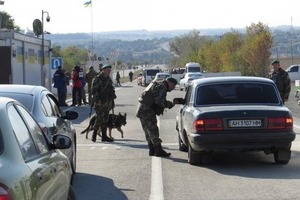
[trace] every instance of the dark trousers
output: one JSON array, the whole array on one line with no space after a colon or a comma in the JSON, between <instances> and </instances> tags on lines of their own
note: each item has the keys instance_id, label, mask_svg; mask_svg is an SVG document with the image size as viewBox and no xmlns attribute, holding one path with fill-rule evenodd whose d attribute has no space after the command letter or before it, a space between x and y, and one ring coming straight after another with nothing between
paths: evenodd
<instances>
[{"instance_id":1,"label":"dark trousers","mask_svg":"<svg viewBox=\"0 0 300 200\"><path fill-rule=\"evenodd\" d=\"M82 87L73 87L72 92L72 105L78 105L76 104L81 105L82 105Z\"/></svg>"}]
</instances>

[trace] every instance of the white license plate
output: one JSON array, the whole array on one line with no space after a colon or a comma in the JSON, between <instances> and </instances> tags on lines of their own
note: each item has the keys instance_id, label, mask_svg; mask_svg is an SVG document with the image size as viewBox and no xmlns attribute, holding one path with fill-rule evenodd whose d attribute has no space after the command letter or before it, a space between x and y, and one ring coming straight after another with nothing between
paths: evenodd
<instances>
[{"instance_id":1,"label":"white license plate","mask_svg":"<svg viewBox=\"0 0 300 200\"><path fill-rule=\"evenodd\" d=\"M262 124L261 120L230 120L229 123L229 127L261 127L262 125Z\"/></svg>"}]
</instances>

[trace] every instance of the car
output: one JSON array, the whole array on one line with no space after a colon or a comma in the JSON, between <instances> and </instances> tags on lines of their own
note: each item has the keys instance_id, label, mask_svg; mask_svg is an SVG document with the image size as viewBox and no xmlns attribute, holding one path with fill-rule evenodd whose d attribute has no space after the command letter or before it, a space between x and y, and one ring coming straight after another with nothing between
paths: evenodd
<instances>
[{"instance_id":1,"label":"car","mask_svg":"<svg viewBox=\"0 0 300 200\"><path fill-rule=\"evenodd\" d=\"M185 73L184 77L180 80L179 84L180 90L181 92L184 88L185 92L187 88L190 84L191 82L192 81L196 79L199 79L204 77L202 73L200 72L187 72L189 73Z\"/></svg>"},{"instance_id":2,"label":"car","mask_svg":"<svg viewBox=\"0 0 300 200\"><path fill-rule=\"evenodd\" d=\"M170 73L166 72L159 72L161 73L157 73L155 76L154 80L152 81L161 81L167 79L169 77L171 77Z\"/></svg>"},{"instance_id":3,"label":"car","mask_svg":"<svg viewBox=\"0 0 300 200\"><path fill-rule=\"evenodd\" d=\"M188 151L188 160L189 164L196 165L203 163L203 157L216 150L235 151L263 151L267 154L273 154L275 163L282 164L287 164L291 156L291 146L292 142L295 138L295 133L293 130L293 118L289 109L285 107L282 101L278 90L274 82L270 79L257 77L233 76L231 77L217 77L194 80L187 90L184 98L175 98L174 102L180 105L176 117L176 128L178 135L179 150L184 151Z\"/></svg>"},{"instance_id":4,"label":"car","mask_svg":"<svg viewBox=\"0 0 300 200\"><path fill-rule=\"evenodd\" d=\"M54 135L59 134L63 134L69 136L73 142L71 148L61 150L68 157L72 167L73 173L74 175L76 172L76 131L71 121L78 117L78 113L74 111L70 111L62 112L59 104L56 98L49 90L42 86L29 85L11 84L0 84L0 96L9 97L17 100L23 104L40 124L49 138L51 140Z\"/></svg>"},{"instance_id":5,"label":"car","mask_svg":"<svg viewBox=\"0 0 300 200\"><path fill-rule=\"evenodd\" d=\"M4 97L0 97L0 199L7 200L27 199L36 200L41 200L56 199L63 200L67 199L74 200L76 199L75 191L71 184L72 176L72 169L68 159L59 149L63 149L70 148L72 141L68 136L59 134L54 135L50 141L39 125L25 107L19 102L13 99Z\"/></svg>"},{"instance_id":6,"label":"car","mask_svg":"<svg viewBox=\"0 0 300 200\"><path fill-rule=\"evenodd\" d=\"M153 68L143 69L142 84L142 86L146 86L148 85L152 82L155 77L157 73L161 72L161 71L158 66L157 68Z\"/></svg>"}]
</instances>

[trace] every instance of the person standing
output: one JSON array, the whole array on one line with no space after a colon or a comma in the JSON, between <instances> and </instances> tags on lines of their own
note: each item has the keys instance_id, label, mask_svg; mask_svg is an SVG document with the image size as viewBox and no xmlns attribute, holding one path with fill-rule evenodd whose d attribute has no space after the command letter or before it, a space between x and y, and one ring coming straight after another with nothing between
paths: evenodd
<instances>
[{"instance_id":1,"label":"person standing","mask_svg":"<svg viewBox=\"0 0 300 200\"><path fill-rule=\"evenodd\" d=\"M177 83L176 79L170 77L165 80L161 81L162 82L155 81L149 84L145 90L143 91L138 100L138 105L136 115L140 120L146 139L148 143L149 151L149 156L165 157L169 157L172 153L168 153L162 149L161 142L163 141L159 137L159 129L157 125L157 120L156 115L160 115L163 114L164 109L167 108L171 109L174 105L174 103L170 101L166 100L167 92L171 92L175 87Z\"/></svg>"},{"instance_id":2,"label":"person standing","mask_svg":"<svg viewBox=\"0 0 300 200\"><path fill-rule=\"evenodd\" d=\"M82 104L82 80L80 76L80 68L79 66L75 66L72 73L73 88L72 89L72 105L70 106L77 106L75 105L81 106Z\"/></svg>"},{"instance_id":3,"label":"person standing","mask_svg":"<svg viewBox=\"0 0 300 200\"><path fill-rule=\"evenodd\" d=\"M273 80L275 83L279 91L283 104L288 100L291 89L291 82L288 73L280 67L280 63L278 60L274 60L271 64L273 66L273 70L271 74L269 74L269 78Z\"/></svg>"},{"instance_id":4,"label":"person standing","mask_svg":"<svg viewBox=\"0 0 300 200\"><path fill-rule=\"evenodd\" d=\"M133 80L133 72L131 71L129 73L129 77L131 83Z\"/></svg>"},{"instance_id":5,"label":"person standing","mask_svg":"<svg viewBox=\"0 0 300 200\"><path fill-rule=\"evenodd\" d=\"M55 88L57 89L58 101L61 107L62 106L67 106L66 101L65 103L66 97L66 91L67 79L65 75L64 71L63 71L61 66L58 66L58 67L53 76L54 85L54 89Z\"/></svg>"},{"instance_id":6,"label":"person standing","mask_svg":"<svg viewBox=\"0 0 300 200\"><path fill-rule=\"evenodd\" d=\"M119 72L120 71L117 71L116 76L116 80L117 84L115 85L120 86L121 86L120 79L121 78Z\"/></svg>"},{"instance_id":7,"label":"person standing","mask_svg":"<svg viewBox=\"0 0 300 200\"><path fill-rule=\"evenodd\" d=\"M87 83L88 87L88 101L91 106L92 103L92 90L91 92L92 82L93 78L97 76L99 74L94 70L93 66L90 66L88 71L85 76L85 79Z\"/></svg>"},{"instance_id":8,"label":"person standing","mask_svg":"<svg viewBox=\"0 0 300 200\"><path fill-rule=\"evenodd\" d=\"M96 121L94 125L94 127L92 139L93 142L96 142L97 133L101 128L102 136L102 141L113 142L113 139L109 138L107 135L107 123L109 119L109 114L110 110L114 109L115 105L114 101L116 98L115 89L113 85L113 82L110 77L111 69L111 65L107 64L102 67L102 72L94 78L92 83L93 105L96 112Z\"/></svg>"}]
</instances>

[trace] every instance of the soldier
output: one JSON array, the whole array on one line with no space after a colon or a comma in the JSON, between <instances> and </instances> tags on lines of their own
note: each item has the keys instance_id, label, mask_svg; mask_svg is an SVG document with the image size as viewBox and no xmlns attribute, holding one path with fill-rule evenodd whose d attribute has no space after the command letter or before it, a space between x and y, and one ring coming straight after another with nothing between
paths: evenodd
<instances>
[{"instance_id":1,"label":"soldier","mask_svg":"<svg viewBox=\"0 0 300 200\"><path fill-rule=\"evenodd\" d=\"M283 103L284 103L288 100L291 89L291 82L288 73L280 67L280 63L277 59L270 64L273 66L273 71L269 76L269 78L273 80L275 83L278 89Z\"/></svg>"},{"instance_id":2,"label":"soldier","mask_svg":"<svg viewBox=\"0 0 300 200\"><path fill-rule=\"evenodd\" d=\"M94 128L92 139L93 142L96 142L96 138L98 130L99 129L101 129L102 135L102 141L113 142L113 139L109 138L107 135L107 124L109 117L109 111L113 109L115 107L114 100L115 98L116 100L115 88L114 90L113 82L110 77L111 69L111 65L107 65L102 66L102 70L101 73L94 78L92 83L93 105L95 109L97 118L95 123Z\"/></svg>"},{"instance_id":3,"label":"soldier","mask_svg":"<svg viewBox=\"0 0 300 200\"><path fill-rule=\"evenodd\" d=\"M158 130L156 115L163 114L164 109L167 108L171 109L175 104L166 100L167 92L171 92L175 87L177 83L176 79L170 77L165 80L160 82L153 82L143 91L138 100L138 106L136 116L140 119L143 130L144 130L146 139L148 143L149 151L149 156L165 157L169 157L172 153L168 153L162 149L161 142L163 141L159 137L159 128Z\"/></svg>"},{"instance_id":4,"label":"soldier","mask_svg":"<svg viewBox=\"0 0 300 200\"><path fill-rule=\"evenodd\" d=\"M85 79L88 85L88 98L89 104L92 104L92 92L91 90L92 86L92 82L93 78L97 76L99 74L94 70L93 66L90 66L88 71L85 76Z\"/></svg>"}]
</instances>

